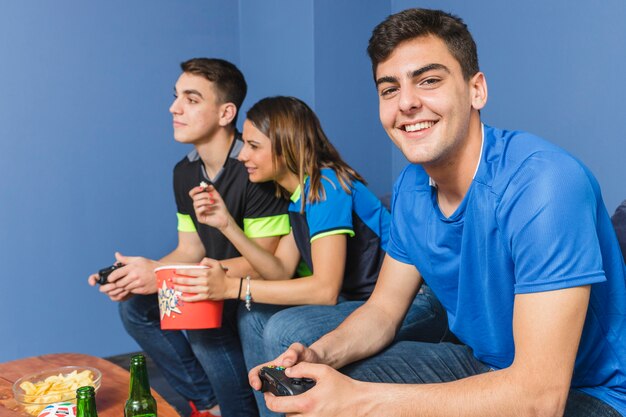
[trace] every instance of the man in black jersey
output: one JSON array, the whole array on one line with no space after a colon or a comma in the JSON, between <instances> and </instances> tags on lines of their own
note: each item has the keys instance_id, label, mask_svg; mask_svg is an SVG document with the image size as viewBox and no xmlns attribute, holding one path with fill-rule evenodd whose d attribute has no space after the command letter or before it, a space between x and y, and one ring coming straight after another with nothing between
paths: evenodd
<instances>
[{"instance_id":1,"label":"man in black jersey","mask_svg":"<svg viewBox=\"0 0 626 417\"><path fill-rule=\"evenodd\" d=\"M227 381L246 378L229 378L227 373L240 372L246 374L236 327L236 300L225 302L222 329L187 331L187 338L182 331L164 331L160 329L155 268L165 264L198 263L205 257L216 259L235 277L254 273L248 263L219 231L198 223L189 191L203 182L213 184L223 197L234 218L250 237L267 250L274 251L280 236L289 232L286 202L275 198L273 184L254 184L249 181L247 171L237 156L243 144L235 126L239 108L244 100L247 88L243 75L232 63L218 59L197 58L181 63L182 72L175 86L175 99L169 110L173 116L174 137L178 142L193 144L195 149L179 162L174 169L174 187L178 216L178 246L158 261L115 253L116 260L125 265L109 274L108 283L99 288L114 301L120 301L120 315L127 331L157 364L173 387L190 402L193 417L203 416L210 417L218 401L223 415L234 416L256 416L256 406L249 387L230 386ZM95 286L97 278L95 274L89 277L89 283ZM221 366L227 362L231 367Z\"/></svg>"}]
</instances>

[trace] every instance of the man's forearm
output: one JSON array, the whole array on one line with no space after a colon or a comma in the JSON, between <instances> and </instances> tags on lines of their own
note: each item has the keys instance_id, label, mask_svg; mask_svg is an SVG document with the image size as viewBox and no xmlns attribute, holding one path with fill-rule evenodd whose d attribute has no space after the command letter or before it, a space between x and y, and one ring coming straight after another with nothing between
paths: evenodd
<instances>
[{"instance_id":1,"label":"man's forearm","mask_svg":"<svg viewBox=\"0 0 626 417\"><path fill-rule=\"evenodd\" d=\"M203 257L202 254L197 253L177 247L177 248L157 261L158 263L163 264L195 264L201 261Z\"/></svg>"},{"instance_id":2,"label":"man's forearm","mask_svg":"<svg viewBox=\"0 0 626 417\"><path fill-rule=\"evenodd\" d=\"M226 271L226 275L232 277L244 277L249 275L253 278L259 277L259 274L251 267L249 262L243 257L237 257L219 261Z\"/></svg>"},{"instance_id":3,"label":"man's forearm","mask_svg":"<svg viewBox=\"0 0 626 417\"><path fill-rule=\"evenodd\" d=\"M559 386L555 384L536 384L535 376L518 373L509 369L482 374L447 383L415 385L401 384L364 384L364 398L370 398L365 408L372 411L371 415L417 416L421 417L460 416L500 417L505 416L562 416L568 391L567 387Z\"/></svg>"},{"instance_id":4,"label":"man's forearm","mask_svg":"<svg viewBox=\"0 0 626 417\"><path fill-rule=\"evenodd\" d=\"M366 303L353 313L335 330L327 334L310 346L322 360L322 362L336 369L340 368L358 360L371 356L379 352L391 343L394 337L397 326L393 325L393 319L383 311L370 303Z\"/></svg>"},{"instance_id":5,"label":"man's forearm","mask_svg":"<svg viewBox=\"0 0 626 417\"><path fill-rule=\"evenodd\" d=\"M251 269L257 272L261 276L269 278L277 277L284 279L291 277L283 270L285 269L282 263L274 254L277 245L280 237L276 237L275 244L269 247L266 245L261 245L254 239L249 239L235 222L231 222L227 227L221 230L224 235L236 248L249 263Z\"/></svg>"},{"instance_id":6,"label":"man's forearm","mask_svg":"<svg viewBox=\"0 0 626 417\"><path fill-rule=\"evenodd\" d=\"M562 416L569 392L579 342L587 311L586 307L590 294L590 286L585 286L552 291L517 295L515 301L513 332L515 339L515 357L511 366L502 370L489 372L447 383L418 385L395 385L365 384L364 390L370 389L376 392L376 398L368 400L370 406L389 415L412 416L444 416L453 415L476 416ZM434 367L442 365L433 362Z\"/></svg>"}]
</instances>

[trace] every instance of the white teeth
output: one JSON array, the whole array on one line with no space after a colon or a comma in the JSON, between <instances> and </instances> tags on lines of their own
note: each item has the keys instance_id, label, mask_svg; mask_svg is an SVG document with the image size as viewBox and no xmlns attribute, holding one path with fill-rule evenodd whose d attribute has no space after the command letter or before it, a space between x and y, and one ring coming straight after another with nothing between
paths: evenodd
<instances>
[{"instance_id":1,"label":"white teeth","mask_svg":"<svg viewBox=\"0 0 626 417\"><path fill-rule=\"evenodd\" d=\"M425 122L421 122L411 125L405 125L404 127L407 132L412 132L429 128L435 124L435 122L429 121Z\"/></svg>"}]
</instances>

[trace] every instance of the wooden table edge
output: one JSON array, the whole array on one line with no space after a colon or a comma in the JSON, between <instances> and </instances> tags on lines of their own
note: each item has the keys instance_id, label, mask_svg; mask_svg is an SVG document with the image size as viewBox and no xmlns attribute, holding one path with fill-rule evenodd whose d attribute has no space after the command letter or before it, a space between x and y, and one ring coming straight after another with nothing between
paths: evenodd
<instances>
[{"instance_id":1,"label":"wooden table edge","mask_svg":"<svg viewBox=\"0 0 626 417\"><path fill-rule=\"evenodd\" d=\"M127 370L105 359L80 353L54 353L20 359L3 363L0 363L0 417L33 417L20 410L13 397L12 384L23 375L41 370L64 366L87 366L99 369L102 373L102 382L97 394L96 399L99 417L118 417L122 415L124 402L128 395L128 388L130 375ZM180 417L178 413L159 393L152 389L152 393L157 401L159 417Z\"/></svg>"}]
</instances>

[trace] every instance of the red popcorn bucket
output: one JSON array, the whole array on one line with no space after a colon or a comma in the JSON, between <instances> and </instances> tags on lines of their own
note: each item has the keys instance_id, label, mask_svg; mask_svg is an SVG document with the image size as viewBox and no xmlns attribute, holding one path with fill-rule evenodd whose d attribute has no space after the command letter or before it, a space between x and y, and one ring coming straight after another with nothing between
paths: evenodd
<instances>
[{"instance_id":1,"label":"red popcorn bucket","mask_svg":"<svg viewBox=\"0 0 626 417\"><path fill-rule=\"evenodd\" d=\"M155 269L158 289L157 291L159 304L161 329L166 330L184 330L217 328L221 327L223 307L223 300L217 301L208 300L193 302L184 302L180 297L194 294L182 292L174 289L174 284L172 279L175 277L188 277L188 276L177 274L175 270L190 269L208 269L209 267L202 265L169 265L160 267Z\"/></svg>"}]
</instances>

